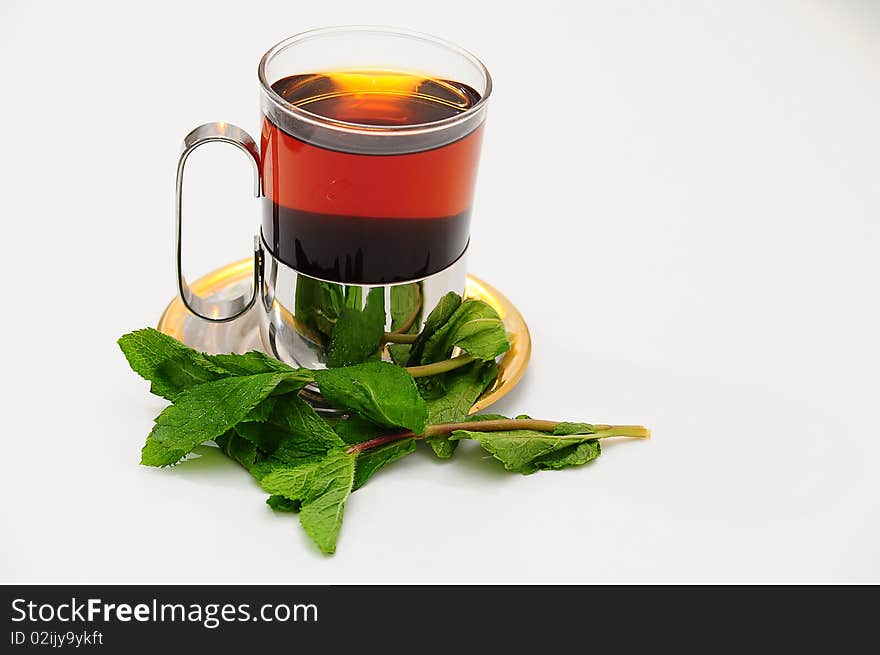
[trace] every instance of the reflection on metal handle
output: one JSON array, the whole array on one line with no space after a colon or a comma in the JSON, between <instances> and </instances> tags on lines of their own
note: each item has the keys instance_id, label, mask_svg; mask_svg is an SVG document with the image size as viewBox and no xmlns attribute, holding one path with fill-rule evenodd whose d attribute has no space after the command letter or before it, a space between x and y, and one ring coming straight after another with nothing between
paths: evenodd
<instances>
[{"instance_id":1,"label":"reflection on metal handle","mask_svg":"<svg viewBox=\"0 0 880 655\"><path fill-rule=\"evenodd\" d=\"M255 142L249 134L237 126L222 122L203 124L196 128L185 137L178 164L176 182L176 251L178 292L186 308L200 318L213 322L224 322L233 320L243 314L253 306L259 291L262 263L262 251L258 236L254 241L254 279L252 292L231 299L217 300L208 300L194 293L185 280L182 268L182 219L183 183L185 163L191 152L204 143L213 142L223 142L232 144L247 154L254 165L254 195L259 198L261 192L260 173L260 156Z\"/></svg>"}]
</instances>

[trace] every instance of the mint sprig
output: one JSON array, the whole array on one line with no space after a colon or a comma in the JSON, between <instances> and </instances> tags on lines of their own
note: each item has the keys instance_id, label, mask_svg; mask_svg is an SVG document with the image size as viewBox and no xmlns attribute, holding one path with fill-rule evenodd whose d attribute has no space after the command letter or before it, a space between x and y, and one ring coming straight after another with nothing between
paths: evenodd
<instances>
[{"instance_id":1,"label":"mint sprig","mask_svg":"<svg viewBox=\"0 0 880 655\"><path fill-rule=\"evenodd\" d=\"M363 308L343 307L333 327L327 354L327 366L331 368L347 366L366 361L377 354L384 335L385 314L384 291L380 286L368 291L366 303Z\"/></svg>"},{"instance_id":2,"label":"mint sprig","mask_svg":"<svg viewBox=\"0 0 880 655\"><path fill-rule=\"evenodd\" d=\"M119 344L133 370L151 383L151 391L173 402L158 417L142 451L141 464L160 467L177 464L201 444L213 442L226 455L249 471L270 495L266 502L276 511L298 513L303 529L325 554L335 552L347 498L384 467L416 451L418 441L426 441L438 457L450 458L460 440L473 440L511 471L525 474L582 465L600 456L599 439L617 436L647 438L650 432L641 426L616 426L536 420L523 415L513 419L491 414L468 416L471 406L494 381L498 370L494 359L510 347L500 319L488 304L448 294L429 314L421 331L417 331L422 310L420 289L415 288L391 300L396 318L389 333L376 330L379 300L369 298L362 309L360 297L349 297L320 283L306 289L310 298L328 302L328 307L310 307L301 319L330 344L348 365L317 371L293 368L262 353L215 355L200 353L153 329L138 330L119 338ZM315 384L327 402L345 412L343 419L321 417L298 393L308 384ZM377 357L383 343L399 348L394 358L408 367L370 359ZM356 327L366 320L369 330Z\"/></svg>"}]
</instances>

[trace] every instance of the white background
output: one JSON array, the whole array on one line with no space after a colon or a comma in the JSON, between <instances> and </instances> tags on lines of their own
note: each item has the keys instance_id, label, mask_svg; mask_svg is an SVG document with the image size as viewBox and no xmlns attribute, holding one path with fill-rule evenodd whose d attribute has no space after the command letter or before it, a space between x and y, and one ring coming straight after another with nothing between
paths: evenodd
<instances>
[{"instance_id":1,"label":"white background","mask_svg":"<svg viewBox=\"0 0 880 655\"><path fill-rule=\"evenodd\" d=\"M0 578L3 582L880 582L880 430L878 426L878 213L880 206L880 8L873 2L412 2L214 2L206 3L3 3L0 13L0 116L3 132L0 166L0 215L3 221L2 438ZM139 467L139 450L162 403L127 366L114 341L123 332L154 323L174 292L171 252L173 176L180 139L197 123L223 119L258 133L257 61L275 41L306 28L349 23L387 23L435 33L471 48L486 62L495 79L474 217L470 267L514 300L533 329L534 359L522 384L494 408L503 413L650 425L653 441L611 443L598 461L584 468L524 477L511 475L470 447L449 463L421 453L386 470L350 499L336 556L322 557L290 516L273 514L257 486L238 467L211 453L169 471ZM210 146L194 155L188 183L193 274L245 256L259 220L246 161L237 151Z\"/></svg>"}]
</instances>

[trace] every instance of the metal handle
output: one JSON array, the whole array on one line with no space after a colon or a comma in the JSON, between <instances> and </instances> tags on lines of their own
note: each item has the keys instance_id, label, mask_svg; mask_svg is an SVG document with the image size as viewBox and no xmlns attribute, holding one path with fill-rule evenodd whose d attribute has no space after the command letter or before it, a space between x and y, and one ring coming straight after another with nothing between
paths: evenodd
<instances>
[{"instance_id":1,"label":"metal handle","mask_svg":"<svg viewBox=\"0 0 880 655\"><path fill-rule=\"evenodd\" d=\"M244 130L234 125L223 122L216 122L202 125L196 128L185 137L177 168L176 189L176 249L178 292L184 304L190 312L205 320L213 322L227 322L239 317L254 305L259 290L262 265L262 252L259 237L254 238L254 278L252 292L231 299L217 300L209 300L194 293L183 276L182 265L182 211L184 168L188 156L200 145L210 142L223 142L232 144L247 154L254 165L254 193L257 198L261 196L260 155L254 139Z\"/></svg>"}]
</instances>

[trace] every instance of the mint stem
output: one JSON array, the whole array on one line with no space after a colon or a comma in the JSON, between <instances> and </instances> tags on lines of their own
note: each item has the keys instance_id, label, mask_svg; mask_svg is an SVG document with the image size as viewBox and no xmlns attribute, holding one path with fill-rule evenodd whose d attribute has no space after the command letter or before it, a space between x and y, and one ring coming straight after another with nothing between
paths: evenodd
<instances>
[{"instance_id":1,"label":"mint stem","mask_svg":"<svg viewBox=\"0 0 880 655\"><path fill-rule=\"evenodd\" d=\"M355 444L346 449L346 453L351 454L358 453L390 443L408 438L424 438L416 436L411 430L398 433L385 435Z\"/></svg>"},{"instance_id":2,"label":"mint stem","mask_svg":"<svg viewBox=\"0 0 880 655\"><path fill-rule=\"evenodd\" d=\"M486 432L514 430L532 430L544 432L553 432L560 422L555 421L532 419L492 419L494 420L460 422L430 425L425 428L425 436L434 436L450 434L457 430L468 430Z\"/></svg>"},{"instance_id":3,"label":"mint stem","mask_svg":"<svg viewBox=\"0 0 880 655\"><path fill-rule=\"evenodd\" d=\"M417 297L417 301L414 308L409 317L395 330L389 334L396 335L400 335L404 333L407 333L414 324L418 317L422 309L422 298L419 284L416 285L414 289Z\"/></svg>"},{"instance_id":4,"label":"mint stem","mask_svg":"<svg viewBox=\"0 0 880 655\"><path fill-rule=\"evenodd\" d=\"M385 332L383 338L385 342L401 344L411 344L415 342L419 334L408 334L397 332Z\"/></svg>"},{"instance_id":5,"label":"mint stem","mask_svg":"<svg viewBox=\"0 0 880 655\"><path fill-rule=\"evenodd\" d=\"M407 371L415 378L422 377L426 377L443 373L459 368L471 363L476 359L472 355L464 354L453 358L429 364L418 366L407 367Z\"/></svg>"},{"instance_id":6,"label":"mint stem","mask_svg":"<svg viewBox=\"0 0 880 655\"><path fill-rule=\"evenodd\" d=\"M615 436L645 439L650 439L651 433L649 429L643 426L631 425L595 425L596 433L596 438L617 437Z\"/></svg>"},{"instance_id":7,"label":"mint stem","mask_svg":"<svg viewBox=\"0 0 880 655\"><path fill-rule=\"evenodd\" d=\"M345 451L350 454L358 453L390 443L409 438L422 439L433 436L448 435L458 430L466 430L482 432L490 432L514 430L530 430L544 432L553 432L561 422L535 419L495 419L491 420L447 423L426 426L422 435L416 435L411 430L377 437L351 446ZM599 439L611 437L625 437L646 439L650 438L650 430L643 426L633 425L594 425L596 432L590 435L577 435Z\"/></svg>"},{"instance_id":8,"label":"mint stem","mask_svg":"<svg viewBox=\"0 0 880 655\"><path fill-rule=\"evenodd\" d=\"M384 333L383 339L386 343L409 344L414 343L418 336L418 333L410 334L408 333L418 318L422 308L422 304L421 293L417 284L415 289L417 301L413 310L404 322L399 327L392 331Z\"/></svg>"}]
</instances>

